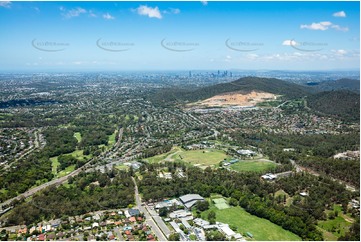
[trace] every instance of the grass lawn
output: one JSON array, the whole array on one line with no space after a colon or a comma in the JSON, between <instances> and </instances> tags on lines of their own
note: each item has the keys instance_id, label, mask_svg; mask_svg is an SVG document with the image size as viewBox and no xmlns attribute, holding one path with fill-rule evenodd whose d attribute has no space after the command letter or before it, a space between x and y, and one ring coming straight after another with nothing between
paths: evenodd
<instances>
[{"instance_id":1,"label":"grass lawn","mask_svg":"<svg viewBox=\"0 0 361 242\"><path fill-rule=\"evenodd\" d=\"M181 152L183 150L179 147L173 147L169 152L162 154L151 157L144 159L146 160L150 163L157 163L162 161L168 157L177 152Z\"/></svg>"},{"instance_id":2,"label":"grass lawn","mask_svg":"<svg viewBox=\"0 0 361 242\"><path fill-rule=\"evenodd\" d=\"M275 198L276 197L280 195L286 195L286 204L284 205L289 206L291 205L293 201L293 197L289 196L289 194L282 190L278 190L275 194Z\"/></svg>"},{"instance_id":3,"label":"grass lawn","mask_svg":"<svg viewBox=\"0 0 361 242\"><path fill-rule=\"evenodd\" d=\"M82 160L86 159L90 159L91 157L91 155L87 155L87 156L83 154L83 150L76 150L71 153L68 154L70 154L75 158L82 161Z\"/></svg>"},{"instance_id":4,"label":"grass lawn","mask_svg":"<svg viewBox=\"0 0 361 242\"><path fill-rule=\"evenodd\" d=\"M170 158L174 159L176 161L182 161L187 162L193 165L202 166L211 166L218 165L222 160L230 158L224 151L215 149L205 149L203 150L196 150L182 151L175 154Z\"/></svg>"},{"instance_id":5,"label":"grass lawn","mask_svg":"<svg viewBox=\"0 0 361 242\"><path fill-rule=\"evenodd\" d=\"M320 230L323 234L325 239L328 240L336 240L341 236L345 235L345 232L349 231L349 229L352 224L353 219L349 217L349 216L342 213L342 207L338 205L334 205L333 210L334 211L338 211L338 215L336 218L332 219L328 219L325 221L320 221L318 222L318 226ZM333 211L331 210L326 210L326 214L329 215L329 213Z\"/></svg>"},{"instance_id":6,"label":"grass lawn","mask_svg":"<svg viewBox=\"0 0 361 242\"><path fill-rule=\"evenodd\" d=\"M50 160L52 163L52 173L58 177L61 177L67 174L75 169L75 165L70 166L66 168L66 169L59 172L57 172L57 168L60 164L58 160L58 156L54 156L56 157L51 157ZM65 154L66 155L71 155L75 158L82 161L85 159L89 159L91 158L91 154L87 156L83 155L83 150L76 150L71 153Z\"/></svg>"},{"instance_id":7,"label":"grass lawn","mask_svg":"<svg viewBox=\"0 0 361 242\"><path fill-rule=\"evenodd\" d=\"M242 160L238 162L231 165L230 166L231 169L237 171L258 172L265 171L275 167L278 166L274 163L265 161L257 160Z\"/></svg>"},{"instance_id":8,"label":"grass lawn","mask_svg":"<svg viewBox=\"0 0 361 242\"><path fill-rule=\"evenodd\" d=\"M337 241L338 239L339 238L332 233L325 230L318 226L316 226L318 230L322 232L323 237L325 241Z\"/></svg>"},{"instance_id":9,"label":"grass lawn","mask_svg":"<svg viewBox=\"0 0 361 242\"><path fill-rule=\"evenodd\" d=\"M231 159L231 157L227 156L224 151L215 149L193 150L186 151L179 147L173 147L172 150L166 153L144 159L151 163L157 163L163 161L181 161L204 168L208 166L214 166L214 165L218 166L219 163L225 159Z\"/></svg>"},{"instance_id":10,"label":"grass lawn","mask_svg":"<svg viewBox=\"0 0 361 242\"><path fill-rule=\"evenodd\" d=\"M70 165L72 166L69 166L63 170L58 173L57 175L58 177L62 177L66 175L75 170L75 165Z\"/></svg>"},{"instance_id":11,"label":"grass lawn","mask_svg":"<svg viewBox=\"0 0 361 242\"><path fill-rule=\"evenodd\" d=\"M51 163L52 161L52 172L55 176L57 173L57 168L60 164L58 160L58 156L56 156L51 158L50 159Z\"/></svg>"},{"instance_id":12,"label":"grass lawn","mask_svg":"<svg viewBox=\"0 0 361 242\"><path fill-rule=\"evenodd\" d=\"M351 227L351 223L345 220L343 217L339 216L334 219L329 219L325 221L319 221L318 224L319 227L329 232L330 232L338 238L339 237L344 235L347 230L348 232L350 225Z\"/></svg>"},{"instance_id":13,"label":"grass lawn","mask_svg":"<svg viewBox=\"0 0 361 242\"><path fill-rule=\"evenodd\" d=\"M212 199L213 202L216 208L221 210L224 209L230 208L230 207L227 202L224 198L215 198L217 199Z\"/></svg>"},{"instance_id":14,"label":"grass lawn","mask_svg":"<svg viewBox=\"0 0 361 242\"><path fill-rule=\"evenodd\" d=\"M206 219L209 211L213 210L216 214L216 221L230 224L237 227L237 231L243 235L247 232L250 232L253 236L254 240L261 241L273 240L274 241L299 241L302 239L300 237L267 220L250 214L240 207L232 207L227 209L219 210L212 204L210 207L210 209L202 213L202 218Z\"/></svg>"},{"instance_id":15,"label":"grass lawn","mask_svg":"<svg viewBox=\"0 0 361 242\"><path fill-rule=\"evenodd\" d=\"M114 167L119 170L124 170L128 171L129 170L129 166L123 165L125 164L121 164Z\"/></svg>"},{"instance_id":16,"label":"grass lawn","mask_svg":"<svg viewBox=\"0 0 361 242\"><path fill-rule=\"evenodd\" d=\"M115 130L113 134L109 136L108 141L108 146L112 146L115 142L115 139L118 132L118 130Z\"/></svg>"},{"instance_id":17,"label":"grass lawn","mask_svg":"<svg viewBox=\"0 0 361 242\"><path fill-rule=\"evenodd\" d=\"M80 132L76 132L75 134L74 132L74 136L77 140L79 144L80 143L82 139L81 133Z\"/></svg>"}]
</instances>

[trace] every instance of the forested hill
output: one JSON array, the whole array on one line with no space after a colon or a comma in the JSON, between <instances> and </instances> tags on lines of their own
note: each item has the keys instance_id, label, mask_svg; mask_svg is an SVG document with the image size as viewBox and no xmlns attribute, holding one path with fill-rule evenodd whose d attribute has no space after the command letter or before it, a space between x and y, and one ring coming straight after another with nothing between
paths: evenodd
<instances>
[{"instance_id":1,"label":"forested hill","mask_svg":"<svg viewBox=\"0 0 361 242\"><path fill-rule=\"evenodd\" d=\"M341 79L333 81L326 81L322 82L315 86L317 88L323 91L342 90L347 90L352 91L356 93L360 93L360 80L353 79L349 79L343 78L345 79Z\"/></svg>"},{"instance_id":2,"label":"forested hill","mask_svg":"<svg viewBox=\"0 0 361 242\"><path fill-rule=\"evenodd\" d=\"M274 78L245 77L243 77L235 81L227 83L223 83L205 87L195 90L164 89L158 92L151 98L153 101L162 102L187 101L192 102L205 99L221 94L225 93L238 91L246 93L253 91L261 91L270 93L283 95L286 98L296 98L305 96L310 94L312 89L310 87L306 87Z\"/></svg>"},{"instance_id":3,"label":"forested hill","mask_svg":"<svg viewBox=\"0 0 361 242\"><path fill-rule=\"evenodd\" d=\"M360 118L360 96L356 93L344 90L339 90L337 91L328 91L319 93L312 95L307 98L308 106L314 110L327 115L331 115L346 121L358 121Z\"/></svg>"}]
</instances>

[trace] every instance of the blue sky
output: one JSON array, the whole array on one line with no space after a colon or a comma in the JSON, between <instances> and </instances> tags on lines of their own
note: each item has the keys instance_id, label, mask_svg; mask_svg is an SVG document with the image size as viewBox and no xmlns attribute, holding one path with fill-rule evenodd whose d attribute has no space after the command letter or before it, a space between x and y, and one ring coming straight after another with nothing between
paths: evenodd
<instances>
[{"instance_id":1,"label":"blue sky","mask_svg":"<svg viewBox=\"0 0 361 242\"><path fill-rule=\"evenodd\" d=\"M0 2L0 70L5 71L22 70L95 71L118 70L197 70L237 69L258 70L262 69L283 70L344 70L359 69L360 29L359 2L175 2L74 2Z\"/></svg>"}]
</instances>

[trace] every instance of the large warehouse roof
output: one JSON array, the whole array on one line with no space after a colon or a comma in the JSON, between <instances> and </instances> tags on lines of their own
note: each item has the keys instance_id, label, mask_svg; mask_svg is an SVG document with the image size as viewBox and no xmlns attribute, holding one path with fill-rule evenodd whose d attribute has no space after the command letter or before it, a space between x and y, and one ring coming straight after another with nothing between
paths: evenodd
<instances>
[{"instance_id":1,"label":"large warehouse roof","mask_svg":"<svg viewBox=\"0 0 361 242\"><path fill-rule=\"evenodd\" d=\"M190 208L198 201L204 201L204 198L198 194L186 194L188 195L181 196L180 199L182 203L183 203L185 207Z\"/></svg>"}]
</instances>

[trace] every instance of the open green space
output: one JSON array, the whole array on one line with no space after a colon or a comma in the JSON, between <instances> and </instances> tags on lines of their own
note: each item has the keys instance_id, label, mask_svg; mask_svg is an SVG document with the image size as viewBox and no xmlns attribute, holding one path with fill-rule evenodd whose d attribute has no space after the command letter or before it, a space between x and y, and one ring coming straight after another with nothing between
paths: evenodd
<instances>
[{"instance_id":1,"label":"open green space","mask_svg":"<svg viewBox=\"0 0 361 242\"><path fill-rule=\"evenodd\" d=\"M116 169L121 170L129 170L129 166L123 165L125 164L122 164L115 166Z\"/></svg>"},{"instance_id":2,"label":"open green space","mask_svg":"<svg viewBox=\"0 0 361 242\"><path fill-rule=\"evenodd\" d=\"M338 239L339 238L332 233L325 230L318 226L317 225L317 229L322 232L323 237L325 241L337 241Z\"/></svg>"},{"instance_id":3,"label":"open green space","mask_svg":"<svg viewBox=\"0 0 361 242\"><path fill-rule=\"evenodd\" d=\"M91 155L85 155L83 154L83 150L76 150L71 153L68 154L72 155L75 158L82 161L86 159L90 159L91 157Z\"/></svg>"},{"instance_id":4,"label":"open green space","mask_svg":"<svg viewBox=\"0 0 361 242\"><path fill-rule=\"evenodd\" d=\"M75 165L70 165L72 166L69 166L63 170L59 172L58 172L57 176L60 177L62 177L69 174L71 172L75 170Z\"/></svg>"},{"instance_id":5,"label":"open green space","mask_svg":"<svg viewBox=\"0 0 361 242\"><path fill-rule=\"evenodd\" d=\"M183 150L179 147L176 146L172 148L169 152L162 154L147 158L145 160L149 162L150 163L157 163L162 161L173 154L177 152L181 152Z\"/></svg>"},{"instance_id":6,"label":"open green space","mask_svg":"<svg viewBox=\"0 0 361 242\"><path fill-rule=\"evenodd\" d=\"M201 167L201 168L209 166L218 166L221 161L225 160L231 160L231 157L227 155L224 151L216 149L191 150L185 150L179 147L173 147L172 150L166 153L144 159L150 163L156 163L164 161L181 161L197 166Z\"/></svg>"},{"instance_id":7,"label":"open green space","mask_svg":"<svg viewBox=\"0 0 361 242\"><path fill-rule=\"evenodd\" d=\"M177 161L182 161L198 166L212 166L217 165L222 161L225 159L229 159L230 158L224 151L215 149L205 149L203 150L191 150L178 152L170 157L172 158L170 159Z\"/></svg>"},{"instance_id":8,"label":"open green space","mask_svg":"<svg viewBox=\"0 0 361 242\"><path fill-rule=\"evenodd\" d=\"M347 221L342 217L341 216L337 216L337 217L333 219L329 219L325 221L319 221L318 224L319 227L331 233L338 238L341 236L345 235L345 232L349 230L349 228L351 225L351 223Z\"/></svg>"},{"instance_id":9,"label":"open green space","mask_svg":"<svg viewBox=\"0 0 361 242\"><path fill-rule=\"evenodd\" d=\"M61 171L57 172L57 168L60 164L58 160L58 156L54 156L56 157L51 157L50 160L52 164L52 172L55 176L60 177L61 177L65 175L74 170L75 170L75 165L70 166L65 169ZM90 159L91 157L91 155L85 155L83 154L83 150L76 150L72 152L64 155L71 155L75 158L81 161Z\"/></svg>"},{"instance_id":10,"label":"open green space","mask_svg":"<svg viewBox=\"0 0 361 242\"><path fill-rule=\"evenodd\" d=\"M231 169L237 171L256 172L266 171L270 169L275 168L277 165L275 163L267 161L261 160L240 160L240 161L231 165L230 166Z\"/></svg>"},{"instance_id":11,"label":"open green space","mask_svg":"<svg viewBox=\"0 0 361 242\"><path fill-rule=\"evenodd\" d=\"M79 132L75 132L74 135L74 136L77 140L79 144L80 143L82 139L81 133Z\"/></svg>"},{"instance_id":12,"label":"open green space","mask_svg":"<svg viewBox=\"0 0 361 242\"><path fill-rule=\"evenodd\" d=\"M115 145L115 142L116 136L118 132L116 129L113 134L109 136L108 141L108 146L112 146L114 143Z\"/></svg>"},{"instance_id":13,"label":"open green space","mask_svg":"<svg viewBox=\"0 0 361 242\"><path fill-rule=\"evenodd\" d=\"M57 173L57 168L60 164L58 160L58 156L50 158L50 160L52 163L52 172L55 176Z\"/></svg>"},{"instance_id":14,"label":"open green space","mask_svg":"<svg viewBox=\"0 0 361 242\"><path fill-rule=\"evenodd\" d=\"M300 237L291 232L286 230L279 226L267 220L250 214L240 207L233 207L226 209L218 210L213 203L208 211L202 212L202 218L207 219L207 216L210 211L214 211L216 214L216 221L222 222L237 227L237 231L246 237L246 233L249 232L253 235L254 240L261 241L270 241L268 240L277 241L299 241L302 239Z\"/></svg>"},{"instance_id":15,"label":"open green space","mask_svg":"<svg viewBox=\"0 0 361 242\"><path fill-rule=\"evenodd\" d=\"M224 198L215 198L217 199L212 199L213 202L216 208L218 208L220 210L230 208L230 207L227 202Z\"/></svg>"},{"instance_id":16,"label":"open green space","mask_svg":"<svg viewBox=\"0 0 361 242\"><path fill-rule=\"evenodd\" d=\"M323 234L324 238L327 240L337 240L340 236L344 236L347 231L349 231L350 226L352 225L353 219L348 216L347 214L343 214L342 209L342 207L338 205L334 205L332 210L326 210L327 217L328 215L337 211L337 215L334 219L328 218L327 220L323 221L322 220L318 222L318 227Z\"/></svg>"},{"instance_id":17,"label":"open green space","mask_svg":"<svg viewBox=\"0 0 361 242\"><path fill-rule=\"evenodd\" d=\"M291 205L293 201L293 197L289 196L289 194L282 190L278 190L275 194L275 197L277 197L281 195L282 196L286 196L286 201L285 205L288 206L290 206Z\"/></svg>"}]
</instances>

